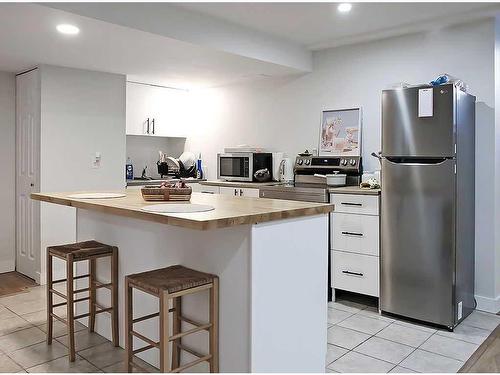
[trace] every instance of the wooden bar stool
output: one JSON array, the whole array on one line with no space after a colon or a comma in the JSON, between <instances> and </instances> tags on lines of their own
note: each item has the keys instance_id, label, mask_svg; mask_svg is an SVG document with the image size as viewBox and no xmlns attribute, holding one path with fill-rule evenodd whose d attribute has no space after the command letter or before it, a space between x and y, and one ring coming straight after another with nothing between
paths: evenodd
<instances>
[{"instance_id":1,"label":"wooden bar stool","mask_svg":"<svg viewBox=\"0 0 500 375\"><path fill-rule=\"evenodd\" d=\"M136 354L157 347L160 351L160 372L180 372L204 361L208 362L210 366L210 372L219 372L218 339L218 304L219 280L217 276L190 269L179 265L126 276L125 282L126 292L126 337L127 371L131 373L134 367L143 372L148 372L136 364L133 359ZM182 296L200 292L210 290L209 323L196 322L182 315ZM137 289L159 298L159 312L133 319L133 305L132 300L133 288ZM208 331L209 339L209 353L204 355L182 344L182 338L203 330ZM159 342L154 341L133 330L133 324L159 316ZM182 350L199 358L182 366L180 359ZM135 350L133 348L133 335L148 344ZM181 333L181 325L182 321L194 327ZM169 312L173 312L172 331L170 334ZM169 342L172 342L172 353L169 352ZM173 307L169 308L169 301L172 300Z\"/></svg>"},{"instance_id":2,"label":"wooden bar stool","mask_svg":"<svg viewBox=\"0 0 500 375\"><path fill-rule=\"evenodd\" d=\"M115 346L119 346L118 319L118 248L95 241L86 241L84 242L48 247L47 252L47 344L51 345L53 337L53 322L54 318L67 325L69 356L70 361L75 361L74 321L81 318L89 317L89 331L94 332L96 314L107 312L111 313L112 327L112 341ZM111 257L111 283L102 283L96 280L96 260L103 257ZM53 256L66 261L66 279L53 280ZM111 291L111 307L104 307L99 305L96 300L96 290L104 287ZM74 276L74 264L81 261L89 261L89 274ZM74 316L74 303L89 300L89 312ZM74 289L74 280L89 277L89 284L88 288ZM54 313L53 308L67 305L67 316L65 320ZM66 282L67 291L66 295L54 289L54 284ZM65 302L54 304L53 299L54 294L66 300ZM88 297L75 298L75 295L84 292L89 292Z\"/></svg>"}]
</instances>

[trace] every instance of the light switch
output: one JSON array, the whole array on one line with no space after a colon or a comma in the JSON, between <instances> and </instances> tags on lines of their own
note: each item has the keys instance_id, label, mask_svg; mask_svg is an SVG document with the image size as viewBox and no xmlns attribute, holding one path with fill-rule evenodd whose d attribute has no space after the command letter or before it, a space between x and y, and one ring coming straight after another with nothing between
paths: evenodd
<instances>
[{"instance_id":1,"label":"light switch","mask_svg":"<svg viewBox=\"0 0 500 375\"><path fill-rule=\"evenodd\" d=\"M101 153L99 152L95 152L95 155L93 156L92 165L93 168L100 168L101 164Z\"/></svg>"}]
</instances>

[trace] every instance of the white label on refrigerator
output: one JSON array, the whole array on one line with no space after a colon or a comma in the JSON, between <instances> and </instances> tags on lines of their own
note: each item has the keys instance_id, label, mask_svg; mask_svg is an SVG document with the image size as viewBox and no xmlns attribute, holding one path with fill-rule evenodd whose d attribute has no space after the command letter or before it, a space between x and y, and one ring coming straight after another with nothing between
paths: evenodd
<instances>
[{"instance_id":1,"label":"white label on refrigerator","mask_svg":"<svg viewBox=\"0 0 500 375\"><path fill-rule=\"evenodd\" d=\"M433 115L433 88L428 88L424 89L419 89L418 102L418 116L421 117L432 117Z\"/></svg>"},{"instance_id":2,"label":"white label on refrigerator","mask_svg":"<svg viewBox=\"0 0 500 375\"><path fill-rule=\"evenodd\" d=\"M458 320L462 319L463 313L463 305L462 301L458 303L457 320Z\"/></svg>"}]
</instances>

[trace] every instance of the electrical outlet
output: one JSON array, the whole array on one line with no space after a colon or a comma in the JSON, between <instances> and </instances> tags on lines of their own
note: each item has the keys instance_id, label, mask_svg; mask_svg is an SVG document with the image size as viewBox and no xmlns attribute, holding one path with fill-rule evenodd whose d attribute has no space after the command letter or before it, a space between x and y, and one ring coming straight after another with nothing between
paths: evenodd
<instances>
[{"instance_id":1,"label":"electrical outlet","mask_svg":"<svg viewBox=\"0 0 500 375\"><path fill-rule=\"evenodd\" d=\"M93 157L92 162L92 167L95 168L100 168L101 166L101 153L97 151Z\"/></svg>"}]
</instances>

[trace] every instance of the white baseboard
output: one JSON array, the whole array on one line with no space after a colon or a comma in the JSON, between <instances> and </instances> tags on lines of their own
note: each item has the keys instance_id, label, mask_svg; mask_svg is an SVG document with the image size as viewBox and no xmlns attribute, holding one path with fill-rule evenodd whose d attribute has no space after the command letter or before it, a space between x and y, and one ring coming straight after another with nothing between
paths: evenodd
<instances>
[{"instance_id":1,"label":"white baseboard","mask_svg":"<svg viewBox=\"0 0 500 375\"><path fill-rule=\"evenodd\" d=\"M15 270L15 261L13 260L7 260L5 261L0 261L0 273L11 272Z\"/></svg>"},{"instance_id":2,"label":"white baseboard","mask_svg":"<svg viewBox=\"0 0 500 375\"><path fill-rule=\"evenodd\" d=\"M500 310L500 295L495 298L490 298L477 295L475 295L476 301L477 301L477 305L476 309L479 310L492 313L498 313Z\"/></svg>"}]
</instances>

